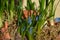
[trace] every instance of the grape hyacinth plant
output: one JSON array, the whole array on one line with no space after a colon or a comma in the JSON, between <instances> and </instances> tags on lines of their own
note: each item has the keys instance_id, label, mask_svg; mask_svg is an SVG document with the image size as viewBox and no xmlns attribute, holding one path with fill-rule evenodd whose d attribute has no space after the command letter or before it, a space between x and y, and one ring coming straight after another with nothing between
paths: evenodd
<instances>
[{"instance_id":1,"label":"grape hyacinth plant","mask_svg":"<svg viewBox=\"0 0 60 40\"><path fill-rule=\"evenodd\" d=\"M25 6L25 10L24 11L23 4L23 0L0 0L0 29L1 33L0 34L3 33L2 36L3 34L2 38L4 39L5 38L7 40L7 39L14 40L15 40L16 34L18 35L18 34L20 35L16 38L20 38L22 40L41 40L40 37L41 30L42 30L46 22L48 25L52 19L53 20L56 22L59 22L60 20L60 18L57 18L54 20L55 13L57 6L56 7L54 6L55 0L37 0L39 1L39 5L38 8L35 8L36 5L34 1L33 3L32 0L27 0L27 4L26 5L28 6ZM60 0L58 1L58 5L59 3Z\"/></svg>"}]
</instances>

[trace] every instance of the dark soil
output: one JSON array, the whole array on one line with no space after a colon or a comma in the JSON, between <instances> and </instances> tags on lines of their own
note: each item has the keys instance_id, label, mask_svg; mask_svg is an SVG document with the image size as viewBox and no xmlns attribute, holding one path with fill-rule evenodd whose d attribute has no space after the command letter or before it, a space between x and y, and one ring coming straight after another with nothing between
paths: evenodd
<instances>
[{"instance_id":1,"label":"dark soil","mask_svg":"<svg viewBox=\"0 0 60 40\"><path fill-rule=\"evenodd\" d=\"M57 25L47 26L47 25L42 29L40 37L40 40L60 40L60 23L55 24Z\"/></svg>"},{"instance_id":2,"label":"dark soil","mask_svg":"<svg viewBox=\"0 0 60 40\"><path fill-rule=\"evenodd\" d=\"M45 25L42 30L40 36L40 40L60 40L60 23L55 24L57 25ZM12 34L14 38L14 40L21 40L21 35L18 33L11 33L10 31L10 36ZM3 33L0 32L0 40L11 40L9 39L4 39L3 37ZM13 32L15 31L13 30L9 30ZM25 40L27 40L26 37ZM9 28L12 29L13 29L13 28ZM14 28L15 26L16 26L15 24ZM14 34L16 35L13 35Z\"/></svg>"}]
</instances>

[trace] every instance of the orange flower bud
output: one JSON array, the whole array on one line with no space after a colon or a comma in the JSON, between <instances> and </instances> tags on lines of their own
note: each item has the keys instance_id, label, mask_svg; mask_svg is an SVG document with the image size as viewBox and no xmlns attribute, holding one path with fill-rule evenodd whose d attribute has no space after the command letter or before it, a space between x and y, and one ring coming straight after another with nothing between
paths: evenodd
<instances>
[{"instance_id":1,"label":"orange flower bud","mask_svg":"<svg viewBox=\"0 0 60 40\"><path fill-rule=\"evenodd\" d=\"M34 11L34 15L36 16L36 11Z\"/></svg>"},{"instance_id":2,"label":"orange flower bud","mask_svg":"<svg viewBox=\"0 0 60 40\"><path fill-rule=\"evenodd\" d=\"M5 28L2 28L1 31L3 33L6 31Z\"/></svg>"},{"instance_id":3,"label":"orange flower bud","mask_svg":"<svg viewBox=\"0 0 60 40\"><path fill-rule=\"evenodd\" d=\"M23 13L26 19L27 17L28 19L28 10L24 10Z\"/></svg>"},{"instance_id":4,"label":"orange flower bud","mask_svg":"<svg viewBox=\"0 0 60 40\"><path fill-rule=\"evenodd\" d=\"M8 23L9 22L5 21L5 29L9 28L8 27Z\"/></svg>"},{"instance_id":5,"label":"orange flower bud","mask_svg":"<svg viewBox=\"0 0 60 40\"><path fill-rule=\"evenodd\" d=\"M33 14L33 10L30 10L31 14Z\"/></svg>"},{"instance_id":6,"label":"orange flower bud","mask_svg":"<svg viewBox=\"0 0 60 40\"><path fill-rule=\"evenodd\" d=\"M5 39L10 39L10 37L9 33L5 33L4 36Z\"/></svg>"}]
</instances>

